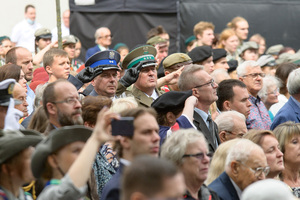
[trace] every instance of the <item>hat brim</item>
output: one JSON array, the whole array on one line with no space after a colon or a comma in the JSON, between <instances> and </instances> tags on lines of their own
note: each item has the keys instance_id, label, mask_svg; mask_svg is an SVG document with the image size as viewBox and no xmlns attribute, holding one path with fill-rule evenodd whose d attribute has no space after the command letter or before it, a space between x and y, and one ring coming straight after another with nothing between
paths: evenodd
<instances>
[{"instance_id":1,"label":"hat brim","mask_svg":"<svg viewBox=\"0 0 300 200\"><path fill-rule=\"evenodd\" d=\"M51 39L52 37L52 35L50 34L45 35L37 36L40 38L47 39Z\"/></svg>"},{"instance_id":2,"label":"hat brim","mask_svg":"<svg viewBox=\"0 0 300 200\"><path fill-rule=\"evenodd\" d=\"M0 103L0 106L9 106L10 102L11 101L8 101ZM19 105L22 104L22 101L18 100L19 99L14 99L14 103L15 105Z\"/></svg>"}]
</instances>

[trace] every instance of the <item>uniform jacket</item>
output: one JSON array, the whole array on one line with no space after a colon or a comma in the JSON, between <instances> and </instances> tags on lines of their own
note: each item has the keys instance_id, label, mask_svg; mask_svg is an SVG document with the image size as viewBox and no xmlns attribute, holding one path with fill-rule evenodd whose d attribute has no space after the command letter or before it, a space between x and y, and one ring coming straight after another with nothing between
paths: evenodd
<instances>
[{"instance_id":1,"label":"uniform jacket","mask_svg":"<svg viewBox=\"0 0 300 200\"><path fill-rule=\"evenodd\" d=\"M209 185L207 186L210 188L217 193L217 194L221 200L239 200L239 197L228 175L224 172L222 174Z\"/></svg>"}]
</instances>

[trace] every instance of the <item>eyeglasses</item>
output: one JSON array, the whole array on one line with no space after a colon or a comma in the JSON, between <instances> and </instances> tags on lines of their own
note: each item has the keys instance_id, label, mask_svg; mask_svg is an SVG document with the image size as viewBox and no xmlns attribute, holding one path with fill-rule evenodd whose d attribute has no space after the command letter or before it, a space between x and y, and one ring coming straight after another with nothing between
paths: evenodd
<instances>
[{"instance_id":1,"label":"eyeglasses","mask_svg":"<svg viewBox=\"0 0 300 200\"><path fill-rule=\"evenodd\" d=\"M204 153L200 152L202 153L192 154L187 154L183 155L183 157L181 158L188 157L194 157L200 160L203 160L204 158ZM213 154L214 153L209 153L205 154L207 157L212 158Z\"/></svg>"},{"instance_id":2,"label":"eyeglasses","mask_svg":"<svg viewBox=\"0 0 300 200\"><path fill-rule=\"evenodd\" d=\"M207 83L193 87L196 88L201 87L207 85L209 85L210 84L213 88L215 83L214 79L213 79Z\"/></svg>"},{"instance_id":3,"label":"eyeglasses","mask_svg":"<svg viewBox=\"0 0 300 200\"><path fill-rule=\"evenodd\" d=\"M240 163L244 166L251 170L257 178L258 177L259 177L263 172L266 177L270 171L270 167L269 166L265 167L260 167L253 169L250 167L246 165L240 161L237 161Z\"/></svg>"},{"instance_id":4,"label":"eyeglasses","mask_svg":"<svg viewBox=\"0 0 300 200\"><path fill-rule=\"evenodd\" d=\"M77 102L80 102L78 98L75 98L71 97L66 99L65 100L52 102L54 104L62 103L66 103L74 106L74 104L75 106Z\"/></svg>"},{"instance_id":5,"label":"eyeglasses","mask_svg":"<svg viewBox=\"0 0 300 200\"><path fill-rule=\"evenodd\" d=\"M235 135L239 138L242 138L244 135L244 133L234 134L233 132L225 130L225 132L230 134Z\"/></svg>"},{"instance_id":6,"label":"eyeglasses","mask_svg":"<svg viewBox=\"0 0 300 200\"><path fill-rule=\"evenodd\" d=\"M254 79L258 77L259 75L261 78L265 77L265 73L252 73L250 74L245 75L242 77L246 77L249 76Z\"/></svg>"},{"instance_id":7,"label":"eyeglasses","mask_svg":"<svg viewBox=\"0 0 300 200\"><path fill-rule=\"evenodd\" d=\"M110 35L104 35L106 36L101 36L97 38L105 38L106 39L110 37L112 38L114 36Z\"/></svg>"},{"instance_id":8,"label":"eyeglasses","mask_svg":"<svg viewBox=\"0 0 300 200\"><path fill-rule=\"evenodd\" d=\"M270 94L277 95L279 92L279 88L277 88L273 91L266 94L268 95Z\"/></svg>"}]
</instances>

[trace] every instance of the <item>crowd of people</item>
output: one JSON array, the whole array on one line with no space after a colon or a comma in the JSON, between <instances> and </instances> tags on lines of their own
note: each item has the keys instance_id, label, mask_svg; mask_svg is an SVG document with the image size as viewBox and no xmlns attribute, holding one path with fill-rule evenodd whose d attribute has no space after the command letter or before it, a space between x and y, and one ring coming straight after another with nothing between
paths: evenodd
<instances>
[{"instance_id":1,"label":"crowd of people","mask_svg":"<svg viewBox=\"0 0 300 200\"><path fill-rule=\"evenodd\" d=\"M35 21L35 7L29 4L25 9L25 19L14 27L12 35L0 37L0 199L16 200L41 199L49 200L68 199L135 200L154 199L219 200L263 200L267 199L288 200L300 198L300 68L300 52L280 44L268 47L265 38L259 34L248 37L249 24L242 16L235 17L220 34L214 33L215 26L212 22L201 21L194 26L194 35L186 40L186 52L169 54L169 35L161 25L149 30L145 43L130 50L125 43L119 43L112 49L112 33L108 27L99 27L95 33L95 46L88 49L84 61L79 60L81 41L69 32L69 10L64 12L62 25L63 43L62 49L58 48L57 31L43 27Z\"/></svg>"}]
</instances>

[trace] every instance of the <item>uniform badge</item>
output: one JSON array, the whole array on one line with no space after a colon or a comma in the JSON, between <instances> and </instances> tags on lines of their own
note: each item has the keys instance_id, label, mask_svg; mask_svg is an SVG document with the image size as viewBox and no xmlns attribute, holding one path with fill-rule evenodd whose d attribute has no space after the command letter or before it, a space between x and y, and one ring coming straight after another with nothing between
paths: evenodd
<instances>
[{"instance_id":1,"label":"uniform badge","mask_svg":"<svg viewBox=\"0 0 300 200\"><path fill-rule=\"evenodd\" d=\"M114 59L115 55L115 53L111 51L109 54L109 59L112 59L110 60Z\"/></svg>"},{"instance_id":2,"label":"uniform badge","mask_svg":"<svg viewBox=\"0 0 300 200\"><path fill-rule=\"evenodd\" d=\"M144 53L143 51L143 54L149 54L148 49L147 45L146 47L145 45L143 48Z\"/></svg>"},{"instance_id":3,"label":"uniform badge","mask_svg":"<svg viewBox=\"0 0 300 200\"><path fill-rule=\"evenodd\" d=\"M13 83L9 84L9 85L7 89L8 94L12 94L13 93L13 89L15 84Z\"/></svg>"}]
</instances>

